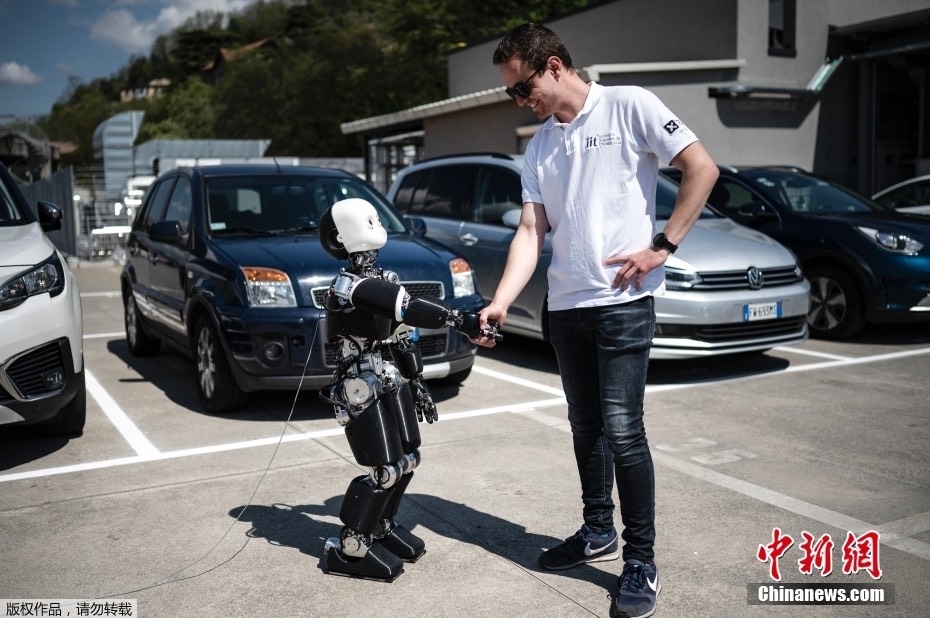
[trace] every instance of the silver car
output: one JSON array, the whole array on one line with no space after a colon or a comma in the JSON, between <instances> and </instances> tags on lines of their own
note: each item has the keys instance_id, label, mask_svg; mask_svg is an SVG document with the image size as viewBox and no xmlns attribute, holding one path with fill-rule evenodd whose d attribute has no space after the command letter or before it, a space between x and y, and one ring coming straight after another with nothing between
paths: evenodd
<instances>
[{"instance_id":1,"label":"silver car","mask_svg":"<svg viewBox=\"0 0 930 618\"><path fill-rule=\"evenodd\" d=\"M666 263L666 294L656 298L657 327L650 358L679 359L768 350L773 347L800 343L808 338L807 321L810 288L794 255L773 239L705 208L693 229ZM399 171L386 196L411 220L422 219L427 236L447 245L467 259L475 271L479 288L489 301L502 275L521 208L520 157L485 154L445 157L423 161ZM551 260L551 245L548 236L538 265L530 281L510 309L503 331L539 339L548 339L547 270ZM660 228L672 213L678 185L661 175L657 189L657 216Z\"/></svg>"}]
</instances>

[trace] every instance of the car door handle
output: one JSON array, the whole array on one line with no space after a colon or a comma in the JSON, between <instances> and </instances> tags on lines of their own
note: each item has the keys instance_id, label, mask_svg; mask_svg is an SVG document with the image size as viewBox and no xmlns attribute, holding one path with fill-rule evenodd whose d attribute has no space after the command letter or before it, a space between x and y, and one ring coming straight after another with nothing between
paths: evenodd
<instances>
[{"instance_id":1,"label":"car door handle","mask_svg":"<svg viewBox=\"0 0 930 618\"><path fill-rule=\"evenodd\" d=\"M150 254L148 259L151 264L157 264L158 260L158 255L153 253L151 254Z\"/></svg>"},{"instance_id":2,"label":"car door handle","mask_svg":"<svg viewBox=\"0 0 930 618\"><path fill-rule=\"evenodd\" d=\"M459 238L462 243L468 246L471 246L477 243L479 239L474 235L470 233L467 233L460 236Z\"/></svg>"}]
</instances>

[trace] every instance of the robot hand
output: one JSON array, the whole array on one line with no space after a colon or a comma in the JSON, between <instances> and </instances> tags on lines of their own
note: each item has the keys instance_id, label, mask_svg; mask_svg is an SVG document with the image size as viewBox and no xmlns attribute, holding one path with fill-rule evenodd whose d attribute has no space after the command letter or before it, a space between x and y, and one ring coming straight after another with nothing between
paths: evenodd
<instances>
[{"instance_id":1,"label":"robot hand","mask_svg":"<svg viewBox=\"0 0 930 618\"><path fill-rule=\"evenodd\" d=\"M473 339L479 339L485 337L496 342L502 341L503 337L498 331L499 325L493 321L489 321L488 325L485 329L480 328L480 317L478 313L474 312L460 312L454 309L453 314L453 324L456 329Z\"/></svg>"},{"instance_id":2,"label":"robot hand","mask_svg":"<svg viewBox=\"0 0 930 618\"><path fill-rule=\"evenodd\" d=\"M432 398L432 396L428 388L420 377L410 381L410 385L412 389L415 402L415 409L418 421L422 423L424 419L429 423L432 423L438 419L438 412Z\"/></svg>"}]
</instances>

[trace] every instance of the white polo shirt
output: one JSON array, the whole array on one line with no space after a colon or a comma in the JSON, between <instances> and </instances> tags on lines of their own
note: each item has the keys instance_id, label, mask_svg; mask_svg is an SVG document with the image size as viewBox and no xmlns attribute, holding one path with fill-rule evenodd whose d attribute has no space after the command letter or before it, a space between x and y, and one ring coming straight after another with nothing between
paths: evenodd
<instances>
[{"instance_id":1,"label":"white polo shirt","mask_svg":"<svg viewBox=\"0 0 930 618\"><path fill-rule=\"evenodd\" d=\"M553 114L527 145L522 176L523 201L543 204L551 228L552 262L548 272L550 311L607 305L628 302L642 296L665 292L664 268L655 269L646 275L641 288L613 289L611 284L619 266L605 267L601 262L610 255L635 252L649 247L656 232L655 215L655 196L659 162L667 163L697 138L653 93L635 86L604 87L593 82L580 114L569 123L559 123Z\"/></svg>"}]
</instances>

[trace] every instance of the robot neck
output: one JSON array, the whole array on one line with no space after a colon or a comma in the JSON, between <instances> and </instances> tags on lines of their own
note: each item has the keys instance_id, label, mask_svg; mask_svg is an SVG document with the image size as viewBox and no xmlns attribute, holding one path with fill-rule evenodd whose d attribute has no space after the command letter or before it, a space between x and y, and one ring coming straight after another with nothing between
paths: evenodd
<instances>
[{"instance_id":1,"label":"robot neck","mask_svg":"<svg viewBox=\"0 0 930 618\"><path fill-rule=\"evenodd\" d=\"M374 270L373 266L378 257L378 250L371 250L352 253L349 256L349 266L348 271L359 276L373 276Z\"/></svg>"}]
</instances>

